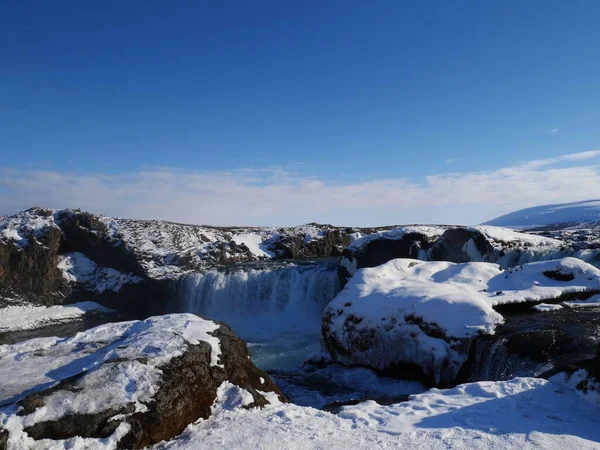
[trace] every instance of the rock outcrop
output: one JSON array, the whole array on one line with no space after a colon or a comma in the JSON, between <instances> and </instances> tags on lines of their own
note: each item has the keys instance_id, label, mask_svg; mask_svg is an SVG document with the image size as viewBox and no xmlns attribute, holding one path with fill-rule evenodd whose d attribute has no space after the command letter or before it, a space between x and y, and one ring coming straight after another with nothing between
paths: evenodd
<instances>
[{"instance_id":1,"label":"rock outcrop","mask_svg":"<svg viewBox=\"0 0 600 450\"><path fill-rule=\"evenodd\" d=\"M190 313L155 317L142 321L124 322L99 326L66 339L51 338L23 342L2 348L0 352L0 373L5 381L0 388L0 425L9 444L33 447L41 440L76 441L86 440L90 445L97 439L112 440L118 448L137 449L177 436L190 424L201 418L208 418L228 387L234 388L239 399L237 407L261 407L272 401L285 401L284 397L266 373L256 368L250 360L246 344L237 337L227 325L204 320ZM21 373L19 378L11 379L9 373Z\"/></svg>"},{"instance_id":2,"label":"rock outcrop","mask_svg":"<svg viewBox=\"0 0 600 450\"><path fill-rule=\"evenodd\" d=\"M573 256L600 267L600 246L593 247L581 240L567 239L565 235L560 239L519 232L491 226L464 227L452 226L409 226L382 232L378 232L362 237L343 250L338 269L338 276L343 286L358 269L378 266L395 258L409 258L427 261L445 261L457 263L470 262L495 262L505 269L532 262Z\"/></svg>"},{"instance_id":3,"label":"rock outcrop","mask_svg":"<svg viewBox=\"0 0 600 450\"><path fill-rule=\"evenodd\" d=\"M188 225L152 220L148 221L111 218L75 210L52 210L41 208L33 208L18 214L0 218L0 308L14 300L39 305L55 305L91 300L133 316L160 314L173 309L167 303L175 294L178 277L217 266L268 259L295 259L337 256L350 241L350 235L357 230L315 224L286 228L224 228Z\"/></svg>"},{"instance_id":4,"label":"rock outcrop","mask_svg":"<svg viewBox=\"0 0 600 450\"><path fill-rule=\"evenodd\" d=\"M582 343L586 337L593 340L598 321L583 321L584 331L565 325L564 336L559 333L560 326L538 320L538 328L519 320L519 310L535 313L531 306L544 302L558 303L566 300L585 299L600 292L600 270L576 258L565 258L528 264L504 271L499 265L491 263L475 263L423 262L411 259L395 259L377 267L361 269L349 281L343 290L324 310L322 321L323 344L333 360L343 364L367 366L394 377L419 380L427 385L445 387L455 385L464 375L463 367L469 366L469 376L496 363L498 367L475 379L494 379L493 371L500 373L507 368L497 353L490 364L480 359L495 353L498 342L510 348L513 355L528 352L535 362L528 374L535 373L537 365L559 360L558 356L575 355L574 348L566 345L579 335L577 347L583 349ZM473 355L470 350L487 341L491 346ZM511 317L511 327L505 326L506 333L501 332L505 319L504 315ZM551 342L558 344L549 355ZM526 374L510 372L511 377Z\"/></svg>"}]
</instances>

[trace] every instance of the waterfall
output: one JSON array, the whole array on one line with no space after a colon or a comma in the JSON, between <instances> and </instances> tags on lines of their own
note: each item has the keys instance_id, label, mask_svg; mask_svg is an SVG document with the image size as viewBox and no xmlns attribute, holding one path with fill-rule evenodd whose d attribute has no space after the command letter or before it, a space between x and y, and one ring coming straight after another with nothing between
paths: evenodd
<instances>
[{"instance_id":1,"label":"waterfall","mask_svg":"<svg viewBox=\"0 0 600 450\"><path fill-rule=\"evenodd\" d=\"M506 380L520 376L536 376L537 368L540 364L529 359L509 351L509 341L505 338L499 338L498 340L478 341L475 342L475 357L472 363L473 370L469 381L486 381L491 380L495 381L502 380Z\"/></svg>"},{"instance_id":2,"label":"waterfall","mask_svg":"<svg viewBox=\"0 0 600 450\"><path fill-rule=\"evenodd\" d=\"M316 263L312 264L279 264L272 268L267 266L245 266L224 270L214 269L187 277L183 282L182 310L219 320L234 317L263 315L277 317L288 314L306 316L319 315L325 305L335 297L340 290L335 267L331 264Z\"/></svg>"},{"instance_id":3,"label":"waterfall","mask_svg":"<svg viewBox=\"0 0 600 450\"><path fill-rule=\"evenodd\" d=\"M224 269L213 269L186 277L181 283L180 310L197 314L208 319L219 320L231 325L236 333L249 343L254 361L264 368L286 366L290 364L301 364L309 354L319 349L319 343L322 309L338 294L340 288L334 260L308 263L283 263L279 262L245 265Z\"/></svg>"}]
</instances>

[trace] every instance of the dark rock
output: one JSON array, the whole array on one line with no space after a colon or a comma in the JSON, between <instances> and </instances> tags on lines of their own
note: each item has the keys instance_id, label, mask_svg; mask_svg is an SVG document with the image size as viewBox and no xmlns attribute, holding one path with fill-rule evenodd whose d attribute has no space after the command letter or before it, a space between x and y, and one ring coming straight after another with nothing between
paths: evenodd
<instances>
[{"instance_id":1,"label":"dark rock","mask_svg":"<svg viewBox=\"0 0 600 450\"><path fill-rule=\"evenodd\" d=\"M8 431L0 428L0 450L7 450L8 448L8 435L9 437Z\"/></svg>"},{"instance_id":2,"label":"dark rock","mask_svg":"<svg viewBox=\"0 0 600 450\"><path fill-rule=\"evenodd\" d=\"M0 297L12 298L17 297L22 297L39 304L46 305L61 303L70 290L62 276L61 271L57 268L58 258L58 251L60 247L62 236L61 231L54 227L48 227L36 236L30 234L22 237L28 240L28 245L22 246L11 240L0 240ZM33 216L46 214L48 210L34 209L30 211Z\"/></svg>"},{"instance_id":3,"label":"dark rock","mask_svg":"<svg viewBox=\"0 0 600 450\"><path fill-rule=\"evenodd\" d=\"M597 330L600 325L600 308L564 308L559 310L546 312L532 312L530 303L528 309L503 309L502 313L505 318L505 323L496 327L495 334L476 337L472 342L468 360L463 366L457 378L457 383L488 380L505 380L519 376L540 376L546 378L561 372L570 373L581 368L587 369L592 377L598 377L600 373L600 346L596 337Z\"/></svg>"},{"instance_id":4,"label":"dark rock","mask_svg":"<svg viewBox=\"0 0 600 450\"><path fill-rule=\"evenodd\" d=\"M494 253L494 249L484 234L475 229L461 227L457 227L446 230L432 248L431 251L430 259L434 261L447 261L457 263L476 261L489 261ZM471 252L465 251L470 248Z\"/></svg>"}]
</instances>

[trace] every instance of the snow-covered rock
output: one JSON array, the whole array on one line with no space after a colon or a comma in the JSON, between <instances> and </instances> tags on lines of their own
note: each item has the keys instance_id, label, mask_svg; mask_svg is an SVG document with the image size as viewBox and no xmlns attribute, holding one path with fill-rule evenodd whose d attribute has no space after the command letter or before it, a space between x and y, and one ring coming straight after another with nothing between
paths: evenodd
<instances>
[{"instance_id":1,"label":"snow-covered rock","mask_svg":"<svg viewBox=\"0 0 600 450\"><path fill-rule=\"evenodd\" d=\"M242 401L233 404L237 407L252 405L262 406L268 403L267 394L276 399L280 393L267 374L257 369L250 360L246 346L226 325L205 320L190 314L172 314L143 320L102 325L68 338L40 338L0 347L0 428L8 431L8 446L15 449L38 448L139 448L174 437L197 419L210 417L214 402L223 397L222 386L231 384L244 391Z\"/></svg>"},{"instance_id":2,"label":"snow-covered rock","mask_svg":"<svg viewBox=\"0 0 600 450\"><path fill-rule=\"evenodd\" d=\"M338 270L340 280L343 285L359 268L374 267L396 258L409 258L427 261L446 261L458 263L467 262L494 262L506 269L531 262L556 259L572 256L600 266L600 245L596 247L574 239L560 239L516 231L505 228L484 225L475 227L439 226L410 226L371 234L356 240L343 251Z\"/></svg>"},{"instance_id":3,"label":"snow-covered rock","mask_svg":"<svg viewBox=\"0 0 600 450\"><path fill-rule=\"evenodd\" d=\"M112 307L120 307L132 299L145 298L145 304L161 303L173 287L173 282L185 275L223 265L269 259L296 259L339 255L357 230L314 224L283 228L263 227L215 227L180 224L155 220L132 220L106 217L75 210L53 210L41 208L33 208L11 216L0 217L0 307L9 298L17 298L37 304L51 305L91 299Z\"/></svg>"},{"instance_id":4,"label":"snow-covered rock","mask_svg":"<svg viewBox=\"0 0 600 450\"><path fill-rule=\"evenodd\" d=\"M493 334L496 326L503 323L503 316L494 310L495 306L527 302L555 301L567 295L600 293L600 270L574 257L565 259L531 263L504 271L499 265L490 263L475 263L425 262L409 259L396 259L376 267L359 270L349 281L343 290L324 310L322 329L325 347L336 361L349 365L365 365L399 376L422 379L426 382L441 385L452 384L468 356L471 339L480 334Z\"/></svg>"},{"instance_id":5,"label":"snow-covered rock","mask_svg":"<svg viewBox=\"0 0 600 450\"><path fill-rule=\"evenodd\" d=\"M118 292L122 286L132 283L138 283L142 281L142 277L131 274L125 274L111 268L99 267L96 263L79 252L74 252L63 255L59 255L57 267L62 271L64 277L68 282L80 284L85 290L94 291L101 293L107 290Z\"/></svg>"}]
</instances>

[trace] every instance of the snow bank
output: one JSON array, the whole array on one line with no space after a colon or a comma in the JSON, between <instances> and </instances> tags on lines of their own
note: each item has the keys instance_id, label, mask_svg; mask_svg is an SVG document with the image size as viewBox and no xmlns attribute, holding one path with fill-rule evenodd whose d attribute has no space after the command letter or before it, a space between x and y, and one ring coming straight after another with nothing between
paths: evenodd
<instances>
[{"instance_id":1,"label":"snow bank","mask_svg":"<svg viewBox=\"0 0 600 450\"><path fill-rule=\"evenodd\" d=\"M288 404L267 407L261 410L224 410L208 419L192 425L174 441L157 445L153 450L195 450L221 448L236 449L255 448L280 450L285 449L371 449L378 448L399 449L418 448L423 450L442 449L527 449L541 448L561 450L568 449L600 449L600 430L597 425L598 407L584 400L569 388L558 386L545 380L529 378L519 378L502 382L482 382L462 385L450 390L434 390L412 397L411 401L389 406L381 406L371 401L343 408L337 416L315 409Z\"/></svg>"},{"instance_id":2,"label":"snow bank","mask_svg":"<svg viewBox=\"0 0 600 450\"><path fill-rule=\"evenodd\" d=\"M233 241L239 245L243 244L248 248L253 255L259 258L272 258L276 255L266 248L263 243L263 236L258 233L244 233L239 235L233 236Z\"/></svg>"},{"instance_id":3,"label":"snow bank","mask_svg":"<svg viewBox=\"0 0 600 450\"><path fill-rule=\"evenodd\" d=\"M594 291L600 291L600 270L576 258L566 258L559 260L547 261L528 264L506 271L496 264L478 263L423 262L409 259L396 259L374 268L360 269L349 281L345 288L325 309L323 315L323 332L326 346L334 359L345 364L361 364L384 370L400 363L416 364L428 376L433 376L436 382L452 382L467 357L469 339L480 333L491 334L497 325L503 323L503 317L492 307L505 304L556 299L566 294Z\"/></svg>"},{"instance_id":4,"label":"snow bank","mask_svg":"<svg viewBox=\"0 0 600 450\"><path fill-rule=\"evenodd\" d=\"M10 306L0 309L0 333L23 330L29 330L49 325L77 320L91 313L106 313L114 311L93 302L81 302L64 306L54 306L46 307L42 306L24 305L16 305Z\"/></svg>"},{"instance_id":5,"label":"snow bank","mask_svg":"<svg viewBox=\"0 0 600 450\"><path fill-rule=\"evenodd\" d=\"M64 255L59 255L57 267L62 271L64 278L68 281L73 283L77 282L88 290L95 291L99 293L106 291L119 291L124 285L143 281L141 277L131 274L124 274L112 268L101 267L81 253L75 252Z\"/></svg>"}]
</instances>

